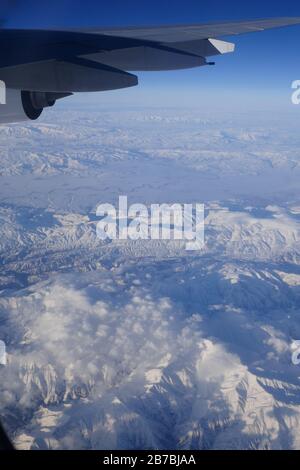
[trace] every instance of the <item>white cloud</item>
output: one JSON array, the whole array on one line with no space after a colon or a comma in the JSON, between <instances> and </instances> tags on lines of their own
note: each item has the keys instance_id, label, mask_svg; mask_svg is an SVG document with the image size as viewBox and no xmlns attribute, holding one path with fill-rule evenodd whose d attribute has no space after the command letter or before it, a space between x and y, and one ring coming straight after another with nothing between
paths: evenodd
<instances>
[{"instance_id":1,"label":"white cloud","mask_svg":"<svg viewBox=\"0 0 300 470\"><path fill-rule=\"evenodd\" d=\"M276 357L278 373L286 356L278 342L276 330L258 323L250 325L241 311L214 312L212 319L194 310L195 315L188 315L176 298L180 292L175 288L167 298L162 292L169 284L153 283L142 269L129 272L118 269L113 271L60 276L34 286L13 297L1 301L2 312L9 311L9 365L2 374L1 389L2 396L1 405L2 413L8 416L12 430L22 415L25 425L19 430L17 425L16 443L21 448L115 448L214 447L263 445L259 436L267 435L269 446L280 446L280 427L274 413L281 413L276 400L276 390L254 368L258 360L262 368L267 368ZM289 407L294 416L293 432L298 429L299 411L291 400ZM257 417L261 412L261 428L254 441L252 439L256 424L253 420L254 409ZM260 347L261 356L257 356L259 350L256 345L264 333L268 339ZM237 426L243 429L243 439L236 440ZM239 340L244 346L244 350L239 349ZM287 367L286 381L290 380ZM254 343L244 340L248 336ZM175 281L170 279L170 287Z\"/></svg>"}]
</instances>

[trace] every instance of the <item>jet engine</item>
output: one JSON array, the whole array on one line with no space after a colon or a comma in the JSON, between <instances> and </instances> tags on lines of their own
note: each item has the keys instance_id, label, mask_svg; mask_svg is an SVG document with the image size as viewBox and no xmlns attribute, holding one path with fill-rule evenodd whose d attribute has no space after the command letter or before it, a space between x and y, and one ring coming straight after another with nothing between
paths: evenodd
<instances>
[{"instance_id":1,"label":"jet engine","mask_svg":"<svg viewBox=\"0 0 300 470\"><path fill-rule=\"evenodd\" d=\"M10 123L31 120L36 120L41 114L44 108L53 106L57 99L63 98L70 95L70 93L62 93L40 92L25 91L10 89L6 89L5 104L0 104L0 123Z\"/></svg>"}]
</instances>

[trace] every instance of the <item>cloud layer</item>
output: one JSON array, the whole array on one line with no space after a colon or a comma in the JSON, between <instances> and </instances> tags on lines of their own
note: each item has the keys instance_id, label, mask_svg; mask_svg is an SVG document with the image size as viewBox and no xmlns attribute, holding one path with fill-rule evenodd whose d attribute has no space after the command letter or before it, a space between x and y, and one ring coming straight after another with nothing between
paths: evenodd
<instances>
[{"instance_id":1,"label":"cloud layer","mask_svg":"<svg viewBox=\"0 0 300 470\"><path fill-rule=\"evenodd\" d=\"M160 288L164 273L151 264L140 270L120 270L57 277L26 290L17 296L1 301L1 318L7 317L5 337L8 341L9 364L1 374L1 408L17 444L21 448L224 448L294 447L298 445L299 418L297 372L289 364L290 355L288 337L277 329L275 322L253 320L241 308L210 306L210 315L201 293L189 291L190 314L184 283L181 292L174 284L174 280L186 282L192 271L175 275ZM232 303L238 304L237 284L229 284L230 270L224 267L219 280L230 286ZM160 283L152 276L160 275ZM284 438L284 428L290 429ZM169 289L168 296L164 295L164 289Z\"/></svg>"}]
</instances>

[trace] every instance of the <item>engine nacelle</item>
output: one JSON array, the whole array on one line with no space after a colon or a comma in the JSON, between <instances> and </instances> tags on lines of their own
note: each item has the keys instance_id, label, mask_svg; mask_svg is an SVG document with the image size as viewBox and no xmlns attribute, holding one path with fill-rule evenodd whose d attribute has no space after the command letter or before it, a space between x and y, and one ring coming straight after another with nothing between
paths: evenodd
<instances>
[{"instance_id":1,"label":"engine nacelle","mask_svg":"<svg viewBox=\"0 0 300 470\"><path fill-rule=\"evenodd\" d=\"M11 123L30 120L36 120L42 113L43 109L54 105L57 99L63 98L71 94L65 94L45 92L36 92L7 89L6 92L6 104L0 104L0 123Z\"/></svg>"}]
</instances>

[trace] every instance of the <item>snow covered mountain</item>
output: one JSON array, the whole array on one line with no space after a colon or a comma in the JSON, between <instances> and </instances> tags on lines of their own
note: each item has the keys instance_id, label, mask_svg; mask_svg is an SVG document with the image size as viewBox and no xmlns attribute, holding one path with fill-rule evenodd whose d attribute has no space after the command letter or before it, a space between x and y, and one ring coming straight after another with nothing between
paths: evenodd
<instances>
[{"instance_id":1,"label":"snow covered mountain","mask_svg":"<svg viewBox=\"0 0 300 470\"><path fill-rule=\"evenodd\" d=\"M47 120L34 125L1 127L0 132L0 339L6 343L8 365L0 368L0 413L17 447L27 449L267 449L300 449L300 368L292 363L292 343L300 338L300 204L299 183L300 169L299 138L294 121L270 116L209 116L198 111L158 110L88 113L82 117L74 111L48 115ZM187 252L180 241L122 241L102 242L96 238L96 207L99 202L115 203L121 194L127 194L131 202L204 202L206 207L206 241L202 252Z\"/></svg>"}]
</instances>

